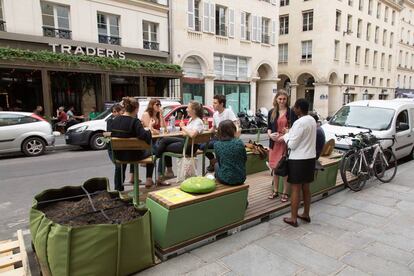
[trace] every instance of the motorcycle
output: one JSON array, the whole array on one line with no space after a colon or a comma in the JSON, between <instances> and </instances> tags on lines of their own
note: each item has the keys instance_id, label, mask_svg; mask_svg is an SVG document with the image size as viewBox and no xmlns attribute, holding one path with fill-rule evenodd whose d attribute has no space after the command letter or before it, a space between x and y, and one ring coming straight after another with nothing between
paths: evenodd
<instances>
[{"instance_id":1,"label":"motorcycle","mask_svg":"<svg viewBox=\"0 0 414 276\"><path fill-rule=\"evenodd\" d=\"M245 109L245 111L243 112L238 112L237 116L238 116L240 123L240 125L242 129L242 133L247 133L256 134L258 131L258 127L256 123L255 117L252 111L250 110Z\"/></svg>"},{"instance_id":2,"label":"motorcycle","mask_svg":"<svg viewBox=\"0 0 414 276\"><path fill-rule=\"evenodd\" d=\"M266 108L262 107L260 108L259 108L255 115L255 121L257 126L260 130L261 133L266 133L268 125L268 121L267 116L268 112Z\"/></svg>"}]
</instances>

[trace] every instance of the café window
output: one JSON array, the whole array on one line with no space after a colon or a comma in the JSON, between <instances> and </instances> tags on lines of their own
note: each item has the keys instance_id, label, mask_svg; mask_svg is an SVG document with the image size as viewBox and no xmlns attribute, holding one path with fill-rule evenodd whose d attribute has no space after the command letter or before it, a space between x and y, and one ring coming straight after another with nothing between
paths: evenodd
<instances>
[{"instance_id":1,"label":"caf\u00e9 window","mask_svg":"<svg viewBox=\"0 0 414 276\"><path fill-rule=\"evenodd\" d=\"M157 33L159 28L157 23L150 22L146 21L143 21L143 49L159 50L158 34Z\"/></svg>"},{"instance_id":2,"label":"caf\u00e9 window","mask_svg":"<svg viewBox=\"0 0 414 276\"><path fill-rule=\"evenodd\" d=\"M72 39L70 27L69 11L69 7L52 3L46 2L41 2L42 18L43 24L42 29L43 27L43 35L47 37L54 37L66 39Z\"/></svg>"},{"instance_id":3,"label":"caf\u00e9 window","mask_svg":"<svg viewBox=\"0 0 414 276\"><path fill-rule=\"evenodd\" d=\"M120 29L119 24L120 20L120 16L101 13L98 12L97 15L98 38L99 43L118 45L121 45Z\"/></svg>"},{"instance_id":4,"label":"caf\u00e9 window","mask_svg":"<svg viewBox=\"0 0 414 276\"><path fill-rule=\"evenodd\" d=\"M250 85L246 83L225 83L215 82L214 89L214 94L225 95L226 99L226 107L229 108L236 114L241 111L245 111L250 109Z\"/></svg>"}]
</instances>

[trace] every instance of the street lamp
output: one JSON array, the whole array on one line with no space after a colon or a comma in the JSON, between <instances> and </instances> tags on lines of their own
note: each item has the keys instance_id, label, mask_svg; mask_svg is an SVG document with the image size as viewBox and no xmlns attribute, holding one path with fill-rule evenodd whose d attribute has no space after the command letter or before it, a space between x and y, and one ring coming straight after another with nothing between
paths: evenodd
<instances>
[{"instance_id":1,"label":"street lamp","mask_svg":"<svg viewBox=\"0 0 414 276\"><path fill-rule=\"evenodd\" d=\"M349 104L349 92L350 88L348 87L347 87L344 92L343 95L343 105L347 104L348 102Z\"/></svg>"}]
</instances>

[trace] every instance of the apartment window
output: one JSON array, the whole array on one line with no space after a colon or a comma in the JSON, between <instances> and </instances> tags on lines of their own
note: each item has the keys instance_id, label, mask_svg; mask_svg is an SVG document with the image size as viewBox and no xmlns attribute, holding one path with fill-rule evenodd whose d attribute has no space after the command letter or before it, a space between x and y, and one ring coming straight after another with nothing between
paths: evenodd
<instances>
[{"instance_id":1,"label":"apartment window","mask_svg":"<svg viewBox=\"0 0 414 276\"><path fill-rule=\"evenodd\" d=\"M349 74L344 74L344 84L348 84L349 80Z\"/></svg>"},{"instance_id":2,"label":"apartment window","mask_svg":"<svg viewBox=\"0 0 414 276\"><path fill-rule=\"evenodd\" d=\"M371 23L367 23L366 38L367 42L368 41L370 40L371 32Z\"/></svg>"},{"instance_id":3,"label":"apartment window","mask_svg":"<svg viewBox=\"0 0 414 276\"><path fill-rule=\"evenodd\" d=\"M365 49L365 52L364 63L367 67L369 64L369 49Z\"/></svg>"},{"instance_id":4,"label":"apartment window","mask_svg":"<svg viewBox=\"0 0 414 276\"><path fill-rule=\"evenodd\" d=\"M303 14L303 31L309 31L313 30L313 10L309 11L305 11L301 14Z\"/></svg>"},{"instance_id":5,"label":"apartment window","mask_svg":"<svg viewBox=\"0 0 414 276\"><path fill-rule=\"evenodd\" d=\"M379 28L377 25L375 29L375 34L374 39L375 43L378 43L379 35Z\"/></svg>"},{"instance_id":6,"label":"apartment window","mask_svg":"<svg viewBox=\"0 0 414 276\"><path fill-rule=\"evenodd\" d=\"M69 16L69 6L58 5L53 3L45 2L41 2L42 18L43 24L42 29L43 27L43 35L47 37L54 37L67 39L71 39L71 34Z\"/></svg>"},{"instance_id":7,"label":"apartment window","mask_svg":"<svg viewBox=\"0 0 414 276\"><path fill-rule=\"evenodd\" d=\"M359 0L359 4L358 9L361 11L363 11L363 0Z\"/></svg>"},{"instance_id":8,"label":"apartment window","mask_svg":"<svg viewBox=\"0 0 414 276\"><path fill-rule=\"evenodd\" d=\"M188 12L187 10L188 21L187 19L188 27L189 29L197 31L201 31L201 24L200 9L200 5L201 1L199 0L188 0Z\"/></svg>"},{"instance_id":9,"label":"apartment window","mask_svg":"<svg viewBox=\"0 0 414 276\"><path fill-rule=\"evenodd\" d=\"M390 71L392 67L392 55L389 55L388 58L388 70Z\"/></svg>"},{"instance_id":10,"label":"apartment window","mask_svg":"<svg viewBox=\"0 0 414 276\"><path fill-rule=\"evenodd\" d=\"M2 1L0 0L0 31L5 31L6 29L6 22L4 20L3 14L3 10Z\"/></svg>"},{"instance_id":11,"label":"apartment window","mask_svg":"<svg viewBox=\"0 0 414 276\"><path fill-rule=\"evenodd\" d=\"M369 0L368 5L368 14L371 15L372 15L373 5L373 0Z\"/></svg>"},{"instance_id":12,"label":"apartment window","mask_svg":"<svg viewBox=\"0 0 414 276\"><path fill-rule=\"evenodd\" d=\"M378 51L374 51L373 60L373 68L377 68L377 61L378 55Z\"/></svg>"},{"instance_id":13,"label":"apartment window","mask_svg":"<svg viewBox=\"0 0 414 276\"><path fill-rule=\"evenodd\" d=\"M391 24L394 25L395 23L396 12L393 10L392 13L392 17Z\"/></svg>"},{"instance_id":14,"label":"apartment window","mask_svg":"<svg viewBox=\"0 0 414 276\"><path fill-rule=\"evenodd\" d=\"M360 76L356 75L354 77L354 85L358 85L359 83L359 77Z\"/></svg>"},{"instance_id":15,"label":"apartment window","mask_svg":"<svg viewBox=\"0 0 414 276\"><path fill-rule=\"evenodd\" d=\"M383 68L384 70L385 64L385 53L382 53L381 56L380 65L382 70Z\"/></svg>"},{"instance_id":16,"label":"apartment window","mask_svg":"<svg viewBox=\"0 0 414 276\"><path fill-rule=\"evenodd\" d=\"M280 0L280 6L288 6L289 4L289 0Z\"/></svg>"},{"instance_id":17,"label":"apartment window","mask_svg":"<svg viewBox=\"0 0 414 276\"><path fill-rule=\"evenodd\" d=\"M381 13L381 3L378 2L377 5L377 14L376 15L377 19L380 19Z\"/></svg>"},{"instance_id":18,"label":"apartment window","mask_svg":"<svg viewBox=\"0 0 414 276\"><path fill-rule=\"evenodd\" d=\"M374 86L376 86L376 77L372 77L371 85Z\"/></svg>"},{"instance_id":19,"label":"apartment window","mask_svg":"<svg viewBox=\"0 0 414 276\"><path fill-rule=\"evenodd\" d=\"M280 35L284 35L289 33L289 15L283 15L279 17L279 23L280 21L279 28L279 33Z\"/></svg>"},{"instance_id":20,"label":"apartment window","mask_svg":"<svg viewBox=\"0 0 414 276\"><path fill-rule=\"evenodd\" d=\"M383 84L383 78L380 78L379 86L382 87L383 87L384 82Z\"/></svg>"},{"instance_id":21,"label":"apartment window","mask_svg":"<svg viewBox=\"0 0 414 276\"><path fill-rule=\"evenodd\" d=\"M348 4L349 6L353 6L353 0L348 0Z\"/></svg>"},{"instance_id":22,"label":"apartment window","mask_svg":"<svg viewBox=\"0 0 414 276\"><path fill-rule=\"evenodd\" d=\"M214 70L216 75L219 76L219 79L230 80L247 80L248 72L248 62L247 58L243 57L224 55L214 55Z\"/></svg>"},{"instance_id":23,"label":"apartment window","mask_svg":"<svg viewBox=\"0 0 414 276\"><path fill-rule=\"evenodd\" d=\"M215 34L218 35L223 36L227 36L227 32L226 17L227 8L223 6L217 5L216 4L215 11Z\"/></svg>"},{"instance_id":24,"label":"apartment window","mask_svg":"<svg viewBox=\"0 0 414 276\"><path fill-rule=\"evenodd\" d=\"M305 61L309 61L312 60L312 41L310 40L306 41L302 41L302 51L301 60Z\"/></svg>"},{"instance_id":25,"label":"apartment window","mask_svg":"<svg viewBox=\"0 0 414 276\"><path fill-rule=\"evenodd\" d=\"M335 29L336 31L340 31L341 25L341 11L337 10L336 13L336 18Z\"/></svg>"},{"instance_id":26,"label":"apartment window","mask_svg":"<svg viewBox=\"0 0 414 276\"><path fill-rule=\"evenodd\" d=\"M203 1L203 22L202 26L203 32L215 34L216 30L216 19L215 15L216 13L216 9L215 4L207 1Z\"/></svg>"},{"instance_id":27,"label":"apartment window","mask_svg":"<svg viewBox=\"0 0 414 276\"><path fill-rule=\"evenodd\" d=\"M261 21L262 26L261 41L262 43L266 44L270 44L270 19L266 18L262 18L262 23Z\"/></svg>"},{"instance_id":28,"label":"apartment window","mask_svg":"<svg viewBox=\"0 0 414 276\"><path fill-rule=\"evenodd\" d=\"M388 22L389 11L389 7L385 7L384 17L384 21L387 22Z\"/></svg>"},{"instance_id":29,"label":"apartment window","mask_svg":"<svg viewBox=\"0 0 414 276\"><path fill-rule=\"evenodd\" d=\"M361 38L362 28L362 20L360 19L358 19L357 28L357 38Z\"/></svg>"},{"instance_id":30,"label":"apartment window","mask_svg":"<svg viewBox=\"0 0 414 276\"><path fill-rule=\"evenodd\" d=\"M387 38L387 30L384 30L383 33L383 38L382 36L383 40L382 45L385 46L386 46Z\"/></svg>"},{"instance_id":31,"label":"apartment window","mask_svg":"<svg viewBox=\"0 0 414 276\"><path fill-rule=\"evenodd\" d=\"M350 56L351 46L348 42L346 45L345 61L349 63L350 59Z\"/></svg>"},{"instance_id":32,"label":"apartment window","mask_svg":"<svg viewBox=\"0 0 414 276\"><path fill-rule=\"evenodd\" d=\"M390 40L389 47L392 48L393 46L394 33L392 31L390 34Z\"/></svg>"},{"instance_id":33,"label":"apartment window","mask_svg":"<svg viewBox=\"0 0 414 276\"><path fill-rule=\"evenodd\" d=\"M352 32L352 15L348 15L347 18L347 31L348 33Z\"/></svg>"},{"instance_id":34,"label":"apartment window","mask_svg":"<svg viewBox=\"0 0 414 276\"><path fill-rule=\"evenodd\" d=\"M390 87L390 79L387 79L386 83L387 87Z\"/></svg>"},{"instance_id":35,"label":"apartment window","mask_svg":"<svg viewBox=\"0 0 414 276\"><path fill-rule=\"evenodd\" d=\"M251 14L246 12L241 12L241 22L240 26L241 34L241 39L244 40L251 40L251 35L249 29L250 31L251 23Z\"/></svg>"},{"instance_id":36,"label":"apartment window","mask_svg":"<svg viewBox=\"0 0 414 276\"><path fill-rule=\"evenodd\" d=\"M334 60L339 60L340 46L340 42L339 40L335 40L334 45Z\"/></svg>"},{"instance_id":37,"label":"apartment window","mask_svg":"<svg viewBox=\"0 0 414 276\"><path fill-rule=\"evenodd\" d=\"M368 77L367 76L363 76L363 85L367 85L368 81Z\"/></svg>"},{"instance_id":38,"label":"apartment window","mask_svg":"<svg viewBox=\"0 0 414 276\"><path fill-rule=\"evenodd\" d=\"M398 66L401 67L402 67L402 50L399 51L398 62Z\"/></svg>"},{"instance_id":39,"label":"apartment window","mask_svg":"<svg viewBox=\"0 0 414 276\"><path fill-rule=\"evenodd\" d=\"M153 22L143 21L142 25L143 31L143 49L159 50L158 35L157 36L158 28L158 24Z\"/></svg>"},{"instance_id":40,"label":"apartment window","mask_svg":"<svg viewBox=\"0 0 414 276\"><path fill-rule=\"evenodd\" d=\"M411 35L411 31L409 29L407 32L407 42L405 43L410 44Z\"/></svg>"},{"instance_id":41,"label":"apartment window","mask_svg":"<svg viewBox=\"0 0 414 276\"><path fill-rule=\"evenodd\" d=\"M287 63L288 61L288 44L286 43L284 44L279 44L279 63Z\"/></svg>"},{"instance_id":42,"label":"apartment window","mask_svg":"<svg viewBox=\"0 0 414 276\"><path fill-rule=\"evenodd\" d=\"M408 59L408 52L405 53L404 67L407 68L408 66L407 67Z\"/></svg>"},{"instance_id":43,"label":"apartment window","mask_svg":"<svg viewBox=\"0 0 414 276\"><path fill-rule=\"evenodd\" d=\"M355 58L355 62L356 64L360 64L360 46L356 46Z\"/></svg>"},{"instance_id":44,"label":"apartment window","mask_svg":"<svg viewBox=\"0 0 414 276\"><path fill-rule=\"evenodd\" d=\"M119 45L121 44L121 39L119 36L119 25L120 17L116 15L112 15L100 13L97 13L98 36L98 40L100 44L101 43Z\"/></svg>"}]
</instances>

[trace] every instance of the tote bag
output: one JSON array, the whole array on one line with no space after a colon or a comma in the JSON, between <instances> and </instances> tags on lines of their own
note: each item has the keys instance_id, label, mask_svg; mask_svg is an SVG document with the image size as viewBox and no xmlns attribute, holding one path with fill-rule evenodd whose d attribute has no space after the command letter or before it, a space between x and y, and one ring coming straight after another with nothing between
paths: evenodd
<instances>
[{"instance_id":1,"label":"tote bag","mask_svg":"<svg viewBox=\"0 0 414 276\"><path fill-rule=\"evenodd\" d=\"M286 148L285 152L279 161L275 169L275 174L280 176L284 177L288 175L288 162L290 151L287 146L287 142L286 144Z\"/></svg>"},{"instance_id":2,"label":"tote bag","mask_svg":"<svg viewBox=\"0 0 414 276\"><path fill-rule=\"evenodd\" d=\"M192 142L191 149L191 156L189 157L185 156L186 148L183 147L183 154L182 152L183 157L182 158L178 160L177 165L178 165L177 178L178 182L181 182L190 177L195 176L196 176L196 172L197 172L195 159L193 155L194 143L195 142Z\"/></svg>"}]
</instances>

